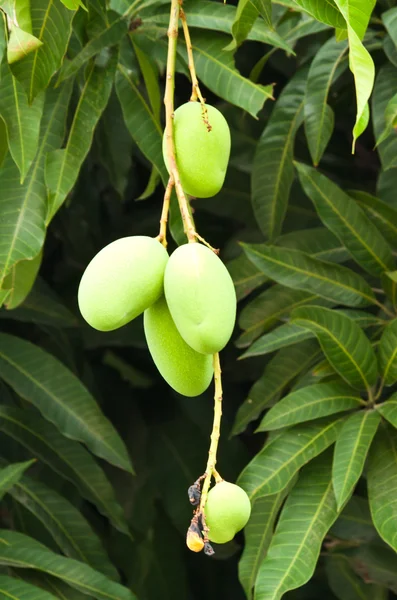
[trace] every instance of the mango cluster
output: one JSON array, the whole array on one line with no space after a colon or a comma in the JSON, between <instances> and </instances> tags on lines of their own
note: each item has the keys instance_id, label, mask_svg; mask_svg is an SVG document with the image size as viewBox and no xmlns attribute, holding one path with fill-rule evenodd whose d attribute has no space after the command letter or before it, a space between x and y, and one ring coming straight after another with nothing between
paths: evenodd
<instances>
[{"instance_id":1,"label":"mango cluster","mask_svg":"<svg viewBox=\"0 0 397 600\"><path fill-rule=\"evenodd\" d=\"M92 327L101 331L111 331L124 325L144 312L144 329L150 353L160 373L172 388L185 396L197 396L207 389L213 377L212 355L222 349L230 338L234 327L236 312L236 298L233 282L224 264L210 249L198 243L191 243L178 247L170 257L160 242L153 238L142 236L132 236L116 240L101 250L88 265L81 280L78 292L78 301L81 314Z\"/></svg>"}]
</instances>

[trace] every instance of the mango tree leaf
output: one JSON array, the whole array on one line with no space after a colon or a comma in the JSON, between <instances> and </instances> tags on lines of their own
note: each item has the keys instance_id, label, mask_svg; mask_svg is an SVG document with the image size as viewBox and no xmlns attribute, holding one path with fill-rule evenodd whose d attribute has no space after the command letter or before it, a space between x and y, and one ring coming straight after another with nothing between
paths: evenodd
<instances>
[{"instance_id":1,"label":"mango tree leaf","mask_svg":"<svg viewBox=\"0 0 397 600\"><path fill-rule=\"evenodd\" d=\"M385 114L387 106L393 97L397 92L397 76L395 67L389 63L379 69L376 80L372 102L373 120L373 125L375 137L377 141L377 148L384 172L383 175L390 168L396 165L397 139L395 135L391 135L382 141L380 138L384 130L385 124ZM397 39L397 27L396 29L396 41Z\"/></svg>"},{"instance_id":2,"label":"mango tree leaf","mask_svg":"<svg viewBox=\"0 0 397 600\"><path fill-rule=\"evenodd\" d=\"M0 468L0 499L2 499L7 492L20 480L23 474L28 468L34 464L35 460L32 460L24 462L11 464L4 467Z\"/></svg>"},{"instance_id":3,"label":"mango tree leaf","mask_svg":"<svg viewBox=\"0 0 397 600\"><path fill-rule=\"evenodd\" d=\"M337 80L347 66L346 60L347 44L338 42L331 37L316 54L311 64L308 77L304 103L305 127L305 134L313 163L316 167L319 163L331 137L334 127L334 113L331 107L326 103L332 83Z\"/></svg>"},{"instance_id":4,"label":"mango tree leaf","mask_svg":"<svg viewBox=\"0 0 397 600\"><path fill-rule=\"evenodd\" d=\"M363 471L366 458L372 442L380 422L380 415L375 411L360 411L348 417L344 423L336 441L333 465L333 485L338 508L341 509L352 494L357 483Z\"/></svg>"},{"instance_id":5,"label":"mango tree leaf","mask_svg":"<svg viewBox=\"0 0 397 600\"><path fill-rule=\"evenodd\" d=\"M101 31L87 43L81 51L70 61L64 63L58 77L57 85L74 74L94 56L106 47L117 45L126 34L127 32L127 22L123 19L117 19L105 29Z\"/></svg>"},{"instance_id":6,"label":"mango tree leaf","mask_svg":"<svg viewBox=\"0 0 397 600\"><path fill-rule=\"evenodd\" d=\"M382 427L376 436L370 450L368 464L368 495L373 522L381 538L395 551L397 551L397 506L395 501L397 490L397 463L396 459L397 449L397 443L396 432L390 428Z\"/></svg>"},{"instance_id":7,"label":"mango tree leaf","mask_svg":"<svg viewBox=\"0 0 397 600\"><path fill-rule=\"evenodd\" d=\"M87 521L78 510L65 498L44 484L24 475L9 492L13 498L39 519L51 535L64 554L69 557L88 564L95 569L101 572L111 579L118 581L119 577L117 571L110 561L103 547L102 543Z\"/></svg>"},{"instance_id":8,"label":"mango tree leaf","mask_svg":"<svg viewBox=\"0 0 397 600\"><path fill-rule=\"evenodd\" d=\"M18 169L9 155L0 171L0 186L2 190L0 205L1 212L9 214L7 221L0 221L0 289L5 277L13 266L20 260L31 260L38 256L43 245L45 236L45 222L47 206L47 193L44 181L44 165L46 153L61 146L64 135L66 118L72 87L71 80L57 90L48 90L45 99L43 117L41 121L40 135L37 153L33 164L23 185L20 184ZM36 98L35 103L40 99Z\"/></svg>"},{"instance_id":9,"label":"mango tree leaf","mask_svg":"<svg viewBox=\"0 0 397 600\"><path fill-rule=\"evenodd\" d=\"M50 423L37 414L26 409L22 410L16 407L0 406L0 431L15 440L52 469L59 475L72 483L79 491L82 496L95 505L100 513L109 518L115 527L124 533L128 533L128 529L122 509L116 500L114 492L102 469L87 450L79 443L65 437Z\"/></svg>"},{"instance_id":10,"label":"mango tree leaf","mask_svg":"<svg viewBox=\"0 0 397 600\"><path fill-rule=\"evenodd\" d=\"M378 374L376 357L372 345L362 330L351 318L335 311L320 307L301 307L294 310L291 315L293 322L314 332L317 337L327 359L335 370L348 384L357 389L367 390L368 394L371 395L371 387L375 384Z\"/></svg>"},{"instance_id":11,"label":"mango tree leaf","mask_svg":"<svg viewBox=\"0 0 397 600\"><path fill-rule=\"evenodd\" d=\"M397 312L397 272L386 272L381 278L382 286L388 298L391 302L393 307Z\"/></svg>"},{"instance_id":12,"label":"mango tree leaf","mask_svg":"<svg viewBox=\"0 0 397 600\"><path fill-rule=\"evenodd\" d=\"M25 582L19 579L5 575L0 575L0 597L3 600L8 600L11 598L14 600L56 600L56 596L40 588Z\"/></svg>"},{"instance_id":13,"label":"mango tree leaf","mask_svg":"<svg viewBox=\"0 0 397 600\"><path fill-rule=\"evenodd\" d=\"M272 240L280 234L288 203L290 191L294 177L293 158L293 151L296 133L303 120L303 108L307 74L307 70L300 70L291 80L283 90L274 108L271 116L258 142L253 164L252 181L252 204L257 222L261 230L268 239Z\"/></svg>"},{"instance_id":14,"label":"mango tree leaf","mask_svg":"<svg viewBox=\"0 0 397 600\"><path fill-rule=\"evenodd\" d=\"M244 354L239 357L239 359L243 359L266 354L297 343L315 337L312 333L303 329L293 323L287 322L256 340Z\"/></svg>"},{"instance_id":15,"label":"mango tree leaf","mask_svg":"<svg viewBox=\"0 0 397 600\"><path fill-rule=\"evenodd\" d=\"M14 531L0 530L0 564L22 568L35 569L56 576L80 591L89 595L93 595L98 600L136 600L131 591L117 583L112 581L86 564L58 555L28 536Z\"/></svg>"},{"instance_id":16,"label":"mango tree leaf","mask_svg":"<svg viewBox=\"0 0 397 600\"><path fill-rule=\"evenodd\" d=\"M159 76L158 69L155 62L144 52L140 48L137 44L133 44L134 50L145 84L146 91L148 96L153 113L159 123L160 123L162 104L162 100L159 82Z\"/></svg>"},{"instance_id":17,"label":"mango tree leaf","mask_svg":"<svg viewBox=\"0 0 397 600\"><path fill-rule=\"evenodd\" d=\"M390 595L389 590L396 594L397 588L397 579L396 575L397 569L397 559L395 551L393 551L380 541L377 536L377 540L368 544L361 544L356 548L344 552L354 570L364 581L368 580L381 586L386 593L386 599L384 595L376 598L376 600L388 600ZM371 600L375 598L373 595Z\"/></svg>"},{"instance_id":18,"label":"mango tree leaf","mask_svg":"<svg viewBox=\"0 0 397 600\"><path fill-rule=\"evenodd\" d=\"M18 168L20 173L20 183L22 184L36 155L38 145L40 128L40 123L43 111L43 107L44 95L42 94L31 104L29 104L27 95L22 85L13 75L6 61L4 59L0 71L0 114L6 125L8 147L12 157Z\"/></svg>"},{"instance_id":19,"label":"mango tree leaf","mask_svg":"<svg viewBox=\"0 0 397 600\"><path fill-rule=\"evenodd\" d=\"M249 0L239 0L234 21L232 27L232 31L231 31L233 38L232 42L225 47L225 50L233 50L239 46L245 41L254 23L258 17L258 11L254 3Z\"/></svg>"},{"instance_id":20,"label":"mango tree leaf","mask_svg":"<svg viewBox=\"0 0 397 600\"><path fill-rule=\"evenodd\" d=\"M116 76L116 90L122 109L125 122L128 129L131 135L138 147L147 159L155 166L162 177L165 186L169 178L164 162L162 151L162 141L163 133L160 125L147 102L142 95L134 81L131 74L120 64Z\"/></svg>"},{"instance_id":21,"label":"mango tree leaf","mask_svg":"<svg viewBox=\"0 0 397 600\"><path fill-rule=\"evenodd\" d=\"M291 248L305 252L313 257L326 261L338 263L348 260L350 256L346 249L334 234L328 229L324 227L315 227L317 228L303 229L285 234L281 236L275 241L275 245L287 248Z\"/></svg>"},{"instance_id":22,"label":"mango tree leaf","mask_svg":"<svg viewBox=\"0 0 397 600\"><path fill-rule=\"evenodd\" d=\"M346 24L336 5L335 0L293 0L293 4L296 4L315 19L333 27L344 29L346 28Z\"/></svg>"},{"instance_id":23,"label":"mango tree leaf","mask_svg":"<svg viewBox=\"0 0 397 600\"><path fill-rule=\"evenodd\" d=\"M247 598L251 600L253 596L253 590L258 571L262 562L265 557L272 538L276 519L283 503L292 486L291 485L283 490L271 496L267 496L257 499L252 508L250 519L244 530L245 541L244 550L239 562L238 570L239 576L239 580L245 592ZM295 483L294 479L291 483Z\"/></svg>"},{"instance_id":24,"label":"mango tree leaf","mask_svg":"<svg viewBox=\"0 0 397 600\"><path fill-rule=\"evenodd\" d=\"M29 0L20 0L14 3L15 14L18 25L24 30L32 34L31 4Z\"/></svg>"},{"instance_id":25,"label":"mango tree leaf","mask_svg":"<svg viewBox=\"0 0 397 600\"><path fill-rule=\"evenodd\" d=\"M233 57L230 52L223 51L228 39L221 34L217 35L205 32L201 33L196 32L192 37L192 48L195 59L195 65L198 78L210 90L225 100L245 110L254 117L262 108L266 100L272 98L272 85L264 86L256 84L241 75L235 67ZM178 52L187 62L187 53L184 45L178 45Z\"/></svg>"},{"instance_id":26,"label":"mango tree leaf","mask_svg":"<svg viewBox=\"0 0 397 600\"><path fill-rule=\"evenodd\" d=\"M299 345L285 348L276 354L268 363L263 374L250 390L247 398L238 410L235 420L232 433L235 435L242 432L251 421L257 418L266 406L278 399L279 395L291 381L305 369L307 369L319 353L318 346L314 341L309 341Z\"/></svg>"},{"instance_id":27,"label":"mango tree leaf","mask_svg":"<svg viewBox=\"0 0 397 600\"><path fill-rule=\"evenodd\" d=\"M39 48L43 44L42 41L19 27L12 27L7 47L7 60L9 64L11 64L23 58L33 51Z\"/></svg>"},{"instance_id":28,"label":"mango tree leaf","mask_svg":"<svg viewBox=\"0 0 397 600\"><path fill-rule=\"evenodd\" d=\"M264 273L270 278L288 287L311 292L330 300L350 306L366 306L376 301L371 288L362 277L347 268L313 258L307 254L296 250L260 246L241 244L244 251L252 262Z\"/></svg>"},{"instance_id":29,"label":"mango tree leaf","mask_svg":"<svg viewBox=\"0 0 397 600\"><path fill-rule=\"evenodd\" d=\"M84 594L69 586L61 580L46 574L34 571L10 569L14 576L19 578L28 584L38 587L39 589L49 593L59 600L87 600L87 596Z\"/></svg>"},{"instance_id":30,"label":"mango tree leaf","mask_svg":"<svg viewBox=\"0 0 397 600\"><path fill-rule=\"evenodd\" d=\"M393 385L397 380L397 317L387 325L382 335L379 346L379 364L381 373L385 383L388 386Z\"/></svg>"},{"instance_id":31,"label":"mango tree leaf","mask_svg":"<svg viewBox=\"0 0 397 600\"><path fill-rule=\"evenodd\" d=\"M49 223L64 201L76 182L80 169L90 149L95 128L107 104L111 91L117 63L117 55L113 53L104 67L93 64L89 70L79 97L79 101L70 127L68 139L64 148L52 151L47 154L45 170L45 180L49 193L47 223Z\"/></svg>"},{"instance_id":32,"label":"mango tree leaf","mask_svg":"<svg viewBox=\"0 0 397 600\"><path fill-rule=\"evenodd\" d=\"M354 495L350 499L330 531L331 535L339 539L353 542L357 545L371 541L378 538L377 533L372 521L368 501L366 498Z\"/></svg>"},{"instance_id":33,"label":"mango tree leaf","mask_svg":"<svg viewBox=\"0 0 397 600\"><path fill-rule=\"evenodd\" d=\"M296 307L307 304L314 304L318 300L320 305L324 304L324 300L319 298L313 294L299 290L292 290L280 285L273 285L256 297L244 307L240 315L239 322L239 326L245 330L235 344L239 347L244 347L248 345L262 333L267 330L275 324L284 316Z\"/></svg>"},{"instance_id":34,"label":"mango tree leaf","mask_svg":"<svg viewBox=\"0 0 397 600\"><path fill-rule=\"evenodd\" d=\"M123 442L110 422L102 413L93 397L78 379L61 363L51 355L31 343L7 334L0 334L0 375L17 393L37 407L46 419L54 423L65 436L86 443L93 453L124 470L132 472L131 464Z\"/></svg>"},{"instance_id":35,"label":"mango tree leaf","mask_svg":"<svg viewBox=\"0 0 397 600\"><path fill-rule=\"evenodd\" d=\"M189 27L194 27L231 34L234 21L235 23L237 8L234 6L227 4L222 5L205 0L190 3L184 7ZM257 19L254 23L247 36L247 40L257 41L283 49L289 53L293 53L293 49L286 40L274 30L269 28L268 23L266 25L261 19ZM160 25L167 26L169 21L169 12L167 8L159 7L156 11L151 8L141 11L145 23L155 23ZM265 5L268 0L264 0ZM224 40L226 45L228 40Z\"/></svg>"},{"instance_id":36,"label":"mango tree leaf","mask_svg":"<svg viewBox=\"0 0 397 600\"><path fill-rule=\"evenodd\" d=\"M375 68L373 60L370 54L361 41L364 36L371 14L377 0L333 0L346 21L349 44L349 65L355 80L357 107L357 112L355 125L353 129L353 153L357 139L367 127L369 120L369 110L368 101L373 89L375 77Z\"/></svg>"},{"instance_id":37,"label":"mango tree leaf","mask_svg":"<svg viewBox=\"0 0 397 600\"><path fill-rule=\"evenodd\" d=\"M17 263L12 267L11 271L4 280L3 289L10 289L10 293L6 300L5 305L8 310L14 309L22 303L28 295L32 288L41 265L42 257L42 251L36 257L31 260L24 260Z\"/></svg>"},{"instance_id":38,"label":"mango tree leaf","mask_svg":"<svg viewBox=\"0 0 397 600\"><path fill-rule=\"evenodd\" d=\"M258 427L257 431L268 431L277 429L316 419L340 412L346 411L359 408L362 401L360 397L350 388L346 384L337 382L332 382L328 383L319 383L299 389L287 395L268 411Z\"/></svg>"},{"instance_id":39,"label":"mango tree leaf","mask_svg":"<svg viewBox=\"0 0 397 600\"><path fill-rule=\"evenodd\" d=\"M326 556L326 570L329 586L339 600L379 600L383 597L378 595L379 589L378 585L366 582L361 578L356 575L349 563L348 558L342 555L335 554Z\"/></svg>"},{"instance_id":40,"label":"mango tree leaf","mask_svg":"<svg viewBox=\"0 0 397 600\"><path fill-rule=\"evenodd\" d=\"M397 124L397 95L395 94L389 101L386 107L385 112L385 118L386 124L384 129L376 143L378 144L385 140L394 130ZM396 165L393 164L391 165L387 165L387 168L389 168Z\"/></svg>"},{"instance_id":41,"label":"mango tree leaf","mask_svg":"<svg viewBox=\"0 0 397 600\"><path fill-rule=\"evenodd\" d=\"M296 485L291 492L284 506L267 555L261 565L255 585L255 600L280 600L286 592L301 586L309 580L314 572L324 538L330 528L337 517L337 510L331 482L331 453L324 453L303 470Z\"/></svg>"},{"instance_id":42,"label":"mango tree leaf","mask_svg":"<svg viewBox=\"0 0 397 600\"><path fill-rule=\"evenodd\" d=\"M283 490L300 468L335 442L338 433L342 424L342 420L328 419L296 426L283 432L257 454L245 468L240 475L237 482L247 493L252 501L260 497L271 495Z\"/></svg>"},{"instance_id":43,"label":"mango tree leaf","mask_svg":"<svg viewBox=\"0 0 397 600\"><path fill-rule=\"evenodd\" d=\"M397 429L397 393L395 393L385 402L377 406L377 409L385 419L391 423Z\"/></svg>"},{"instance_id":44,"label":"mango tree leaf","mask_svg":"<svg viewBox=\"0 0 397 600\"><path fill-rule=\"evenodd\" d=\"M297 168L301 184L307 195L312 201L321 220L341 241L349 251L358 264L371 274L378 275L383 272L394 268L394 261L391 249L376 227L357 204L335 184L316 170L302 163L295 163Z\"/></svg>"},{"instance_id":45,"label":"mango tree leaf","mask_svg":"<svg viewBox=\"0 0 397 600\"><path fill-rule=\"evenodd\" d=\"M355 190L350 190L348 193L368 215L389 244L394 245L397 234L397 210L388 204L366 192Z\"/></svg>"},{"instance_id":46,"label":"mango tree leaf","mask_svg":"<svg viewBox=\"0 0 397 600\"><path fill-rule=\"evenodd\" d=\"M35 97L48 86L51 78L61 65L64 55L66 51L71 33L71 26L74 13L66 8L60 0L31 0L32 29L31 33L41 42L40 46L21 60L12 65L12 71L27 93L29 103L32 103Z\"/></svg>"},{"instance_id":47,"label":"mango tree leaf","mask_svg":"<svg viewBox=\"0 0 397 600\"><path fill-rule=\"evenodd\" d=\"M238 301L246 297L255 289L264 283L267 279L265 275L254 266L243 252L241 255L226 264L229 273L232 278L235 288L237 300Z\"/></svg>"}]
</instances>

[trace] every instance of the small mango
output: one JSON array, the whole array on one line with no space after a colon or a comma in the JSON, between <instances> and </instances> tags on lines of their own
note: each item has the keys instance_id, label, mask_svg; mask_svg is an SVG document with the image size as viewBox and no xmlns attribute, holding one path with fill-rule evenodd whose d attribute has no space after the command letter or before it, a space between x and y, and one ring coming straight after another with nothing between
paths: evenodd
<instances>
[{"instance_id":1,"label":"small mango","mask_svg":"<svg viewBox=\"0 0 397 600\"><path fill-rule=\"evenodd\" d=\"M207 113L204 118L201 102L187 102L179 107L174 114L174 132L175 154L177 164L183 189L189 195L200 198L212 197L218 193L222 187L225 177L230 154L231 142L230 131L226 120L218 109L210 105L205 105ZM167 153L166 134L163 138L163 155L166 166L169 172Z\"/></svg>"},{"instance_id":2,"label":"small mango","mask_svg":"<svg viewBox=\"0 0 397 600\"><path fill-rule=\"evenodd\" d=\"M161 375L174 390L183 395L191 397L199 395L205 391L211 382L213 375L212 356L200 354L191 348L181 337L170 314L165 298L161 297L158 301L144 312L144 328L148 347L154 362Z\"/></svg>"},{"instance_id":3,"label":"small mango","mask_svg":"<svg viewBox=\"0 0 397 600\"><path fill-rule=\"evenodd\" d=\"M179 247L171 256L166 266L164 281L164 288L168 306L177 328L186 343L199 353L212 354L221 351L229 340L233 331L236 315L236 296L233 282L225 266L215 253L205 246L198 243L190 243Z\"/></svg>"},{"instance_id":4,"label":"small mango","mask_svg":"<svg viewBox=\"0 0 397 600\"><path fill-rule=\"evenodd\" d=\"M88 323L94 328L101 331L111 331L124 325L136 317L155 302L163 294L163 280L165 268L168 258L168 253L159 241L147 236L131 236L118 239L105 247L94 257L88 265L82 277L78 292L78 302L81 314Z\"/></svg>"},{"instance_id":5,"label":"small mango","mask_svg":"<svg viewBox=\"0 0 397 600\"><path fill-rule=\"evenodd\" d=\"M251 505L249 497L243 489L237 485L223 480L217 484L209 491L205 508L206 523L209 529L208 536L212 542L220 544L228 542L232 540L237 532L244 528L248 521L251 513Z\"/></svg>"}]
</instances>

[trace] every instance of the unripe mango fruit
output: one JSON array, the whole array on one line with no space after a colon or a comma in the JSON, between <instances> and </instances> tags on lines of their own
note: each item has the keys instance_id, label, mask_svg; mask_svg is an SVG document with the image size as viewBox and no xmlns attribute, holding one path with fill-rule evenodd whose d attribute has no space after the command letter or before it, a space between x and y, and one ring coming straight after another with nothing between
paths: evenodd
<instances>
[{"instance_id":1,"label":"unripe mango fruit","mask_svg":"<svg viewBox=\"0 0 397 600\"><path fill-rule=\"evenodd\" d=\"M229 128L227 122L220 111L213 106L205 105L207 110L207 124L203 118L202 105L198 102L187 102L178 108L174 114L174 133L175 155L183 190L189 195L200 198L206 198L216 195L222 187L225 177L230 154L231 141ZM166 134L163 138L163 155L166 166L169 172L167 152Z\"/></svg>"},{"instance_id":2,"label":"unripe mango fruit","mask_svg":"<svg viewBox=\"0 0 397 600\"><path fill-rule=\"evenodd\" d=\"M161 297L158 301L144 312L144 328L148 347L154 362L161 375L174 390L183 395L191 397L199 395L205 391L211 382L213 375L212 356L199 354L190 347L181 337L170 314L165 298Z\"/></svg>"},{"instance_id":3,"label":"unripe mango fruit","mask_svg":"<svg viewBox=\"0 0 397 600\"><path fill-rule=\"evenodd\" d=\"M170 312L179 332L187 344L199 353L210 354L218 352L227 344L233 331L236 315L236 296L233 282L225 266L215 253L205 246L198 243L190 243L179 247L171 256L166 267L164 281L165 294Z\"/></svg>"},{"instance_id":4,"label":"unripe mango fruit","mask_svg":"<svg viewBox=\"0 0 397 600\"><path fill-rule=\"evenodd\" d=\"M118 239L105 247L94 257L88 265L82 277L78 292L78 302L81 313L85 320L94 328L101 331L111 331L124 325L140 314L157 300L163 294L163 280L165 268L168 258L168 253L159 241L153 238L145 236L131 236Z\"/></svg>"},{"instance_id":5,"label":"unripe mango fruit","mask_svg":"<svg viewBox=\"0 0 397 600\"><path fill-rule=\"evenodd\" d=\"M233 539L236 533L245 527L249 519L251 511L251 505L249 497L243 489L237 485L226 481L222 481L218 483L209 491L205 508L206 523L209 528L208 538L212 541L219 544L225 543Z\"/></svg>"}]
</instances>

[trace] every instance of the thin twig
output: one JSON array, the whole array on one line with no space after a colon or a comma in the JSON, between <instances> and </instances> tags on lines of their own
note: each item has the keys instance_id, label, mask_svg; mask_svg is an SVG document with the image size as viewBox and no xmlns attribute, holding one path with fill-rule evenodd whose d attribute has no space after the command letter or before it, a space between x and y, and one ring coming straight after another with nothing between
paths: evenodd
<instances>
[{"instance_id":1,"label":"thin twig","mask_svg":"<svg viewBox=\"0 0 397 600\"><path fill-rule=\"evenodd\" d=\"M168 217L170 202L172 191L174 184L172 177L170 177L166 188L164 196L162 212L160 222L160 230L159 234L156 239L165 247L167 247L167 241L166 236Z\"/></svg>"},{"instance_id":2,"label":"thin twig","mask_svg":"<svg viewBox=\"0 0 397 600\"><path fill-rule=\"evenodd\" d=\"M221 370L219 357L219 353L215 353L213 358L214 368L215 393L214 396L214 411L213 426L211 436L211 442L209 450L204 483L202 489L200 505L200 514L204 511L212 476L214 475L217 482L221 480L219 473L215 470L217 459L217 452L220 433L220 428L222 412L222 399L223 395L221 379Z\"/></svg>"},{"instance_id":3,"label":"thin twig","mask_svg":"<svg viewBox=\"0 0 397 600\"><path fill-rule=\"evenodd\" d=\"M165 130L167 154L169 171L175 187L184 228L184 230L189 242L196 242L195 228L189 208L188 201L181 184L180 177L175 157L175 147L173 135L174 101L175 75L175 67L178 31L178 23L179 19L180 5L178 0L171 0L171 5L170 18L168 32L168 45L167 68L166 83L164 100L166 116L166 126Z\"/></svg>"}]
</instances>

